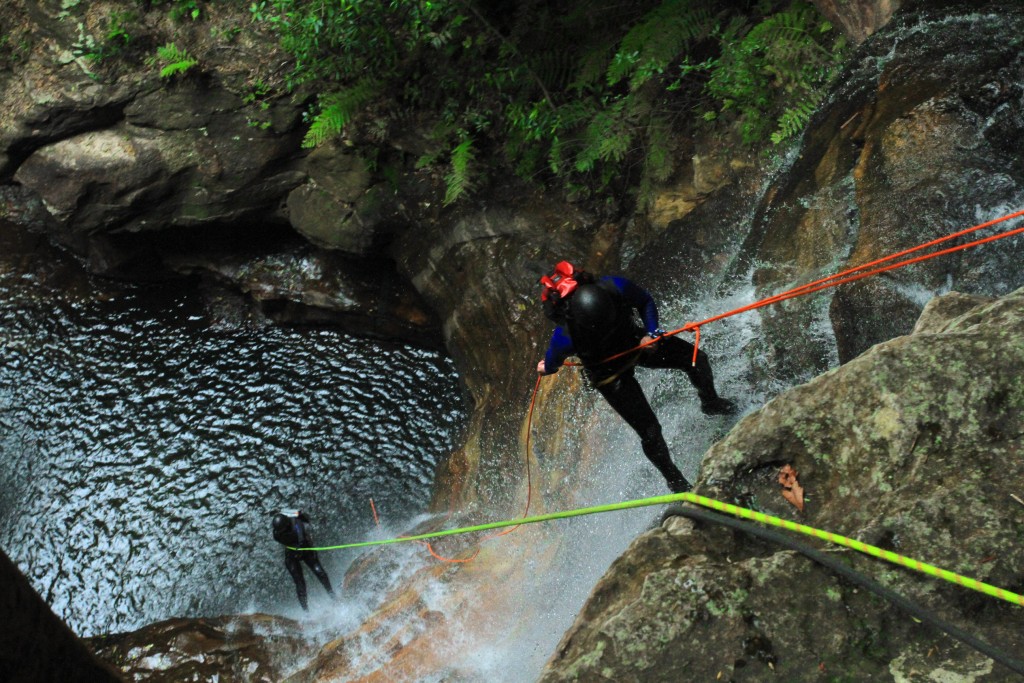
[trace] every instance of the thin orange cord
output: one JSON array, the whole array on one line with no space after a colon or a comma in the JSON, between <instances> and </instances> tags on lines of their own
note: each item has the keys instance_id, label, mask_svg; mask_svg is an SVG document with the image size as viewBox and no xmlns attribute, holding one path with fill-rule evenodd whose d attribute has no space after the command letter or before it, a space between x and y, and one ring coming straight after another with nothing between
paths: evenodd
<instances>
[{"instance_id":1,"label":"thin orange cord","mask_svg":"<svg viewBox=\"0 0 1024 683\"><path fill-rule=\"evenodd\" d=\"M1024 226L952 247L859 273L866 269L976 231L1010 219L1024 216L1024 209L916 246L837 273L765 298L755 302L697 322L686 323L683 327L667 332L662 336L669 337L688 330L696 333L698 343L701 326L748 311L851 282L916 263L1024 233ZM606 362L619 358L636 350L657 343L656 339L613 355L600 362ZM694 364L697 355L695 347Z\"/></svg>"},{"instance_id":2,"label":"thin orange cord","mask_svg":"<svg viewBox=\"0 0 1024 683\"><path fill-rule=\"evenodd\" d=\"M527 428L527 432L525 444L525 461L527 476L528 488L526 506L522 517L528 516L532 498L532 479L530 463L530 447L532 428L532 422L536 400L542 376L538 374L532 396L528 415ZM518 529L520 525L515 525L495 534L482 538L481 542L489 539L494 538L508 534Z\"/></svg>"},{"instance_id":3,"label":"thin orange cord","mask_svg":"<svg viewBox=\"0 0 1024 683\"><path fill-rule=\"evenodd\" d=\"M369 500L375 523L376 527L380 527L380 523L377 511L375 507L374 502L371 497Z\"/></svg>"},{"instance_id":4,"label":"thin orange cord","mask_svg":"<svg viewBox=\"0 0 1024 683\"><path fill-rule=\"evenodd\" d=\"M528 488L526 505L522 517L528 516L532 500L532 476L530 464L530 447L533 415L541 378L538 374L532 396L528 416L527 433L525 447L525 462ZM422 542L427 548L429 553L435 558L441 561L451 563L465 563L473 560L479 555L480 549L479 546L471 557L465 558L448 558L437 553L429 542ZM516 525L505 529L501 532L483 537L477 542L479 543L508 534L518 529L520 525Z\"/></svg>"},{"instance_id":5,"label":"thin orange cord","mask_svg":"<svg viewBox=\"0 0 1024 683\"><path fill-rule=\"evenodd\" d=\"M450 558L442 556L435 551L429 542L422 542L427 548L429 553L435 558L443 562L456 564L469 562L475 559L479 554L480 550L479 546L471 557L465 558Z\"/></svg>"},{"instance_id":6,"label":"thin orange cord","mask_svg":"<svg viewBox=\"0 0 1024 683\"><path fill-rule=\"evenodd\" d=\"M684 331L740 313L844 284L854 282L867 277L897 269L902 267L1016 235L1024 232L1024 226L981 239L902 261L854 275L850 274L866 267L861 266L781 293L696 323L688 323L686 326L665 334L669 335ZM885 262L893 257L887 257L872 263ZM900 252L906 255L917 248ZM1011 217L1024 214L1024 210L1010 216Z\"/></svg>"}]
</instances>

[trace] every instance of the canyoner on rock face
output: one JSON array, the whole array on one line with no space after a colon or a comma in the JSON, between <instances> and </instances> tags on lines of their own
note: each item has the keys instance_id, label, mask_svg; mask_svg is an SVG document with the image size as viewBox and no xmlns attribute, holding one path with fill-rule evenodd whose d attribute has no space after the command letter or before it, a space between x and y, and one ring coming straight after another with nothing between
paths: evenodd
<instances>
[{"instance_id":1,"label":"canyoner on rock face","mask_svg":"<svg viewBox=\"0 0 1024 683\"><path fill-rule=\"evenodd\" d=\"M597 277L564 261L555 265L552 273L541 278L541 299L545 316L556 324L545 357L537 364L540 375L554 374L570 356L578 356L592 385L640 437L644 454L661 473L673 492L686 492L692 487L673 461L660 424L634 374L634 367L682 369L697 391L703 413L710 415L734 413L736 408L732 402L719 396L715 388L711 365L706 353L675 337L665 337L660 325L656 303L649 293L625 277L609 276Z\"/></svg>"}]
</instances>

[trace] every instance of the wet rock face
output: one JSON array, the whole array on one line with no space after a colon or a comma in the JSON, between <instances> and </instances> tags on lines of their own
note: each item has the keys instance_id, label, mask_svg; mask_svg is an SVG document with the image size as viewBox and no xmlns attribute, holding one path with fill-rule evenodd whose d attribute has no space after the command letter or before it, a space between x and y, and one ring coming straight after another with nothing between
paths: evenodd
<instances>
[{"instance_id":1,"label":"wet rock face","mask_svg":"<svg viewBox=\"0 0 1024 683\"><path fill-rule=\"evenodd\" d=\"M859 48L808 129L793 165L776 179L756 211L727 278L752 278L761 297L937 239L1019 209L1024 193L1020 149L1024 148L1024 58L1019 48L1024 24L1024 10L1019 3L982 2L978 3L915 3L907 6ZM1024 272L1017 266L1024 257L1024 241L1018 237L935 259L760 311L766 334L756 353L785 360L793 367L785 372L824 371L835 357L845 363L877 343L910 332L921 309L932 296L952 289L976 295L1002 295L1024 284ZM668 233L693 234L698 216L695 212ZM835 334L814 338L799 332L820 322ZM948 247L997 232L995 228L932 248Z\"/></svg>"},{"instance_id":2,"label":"wet rock face","mask_svg":"<svg viewBox=\"0 0 1024 683\"><path fill-rule=\"evenodd\" d=\"M410 220L410 211L440 190L415 172L399 178L397 189L373 178L365 162L349 147L328 145L310 154L302 147L304 95L283 96L282 65L288 61L273 38L250 25L246 6L203 6L202 21L172 22L166 7L147 7L112 0L64 7L60 3L14 0L0 7L0 21L26 50L13 70L0 78L4 106L0 116L0 217L44 235L80 256L91 272L129 279L165 279L193 273L251 296L264 317L294 323L335 324L352 333L394 339L435 348L440 345L440 323L382 252L386 245ZM134 16L131 46L116 59L93 62L73 55L82 31L104 36L110 16L120 13ZM160 78L159 67L145 61L157 47L170 42L194 55L199 64L172 78Z\"/></svg>"},{"instance_id":3,"label":"wet rock face","mask_svg":"<svg viewBox=\"0 0 1024 683\"><path fill-rule=\"evenodd\" d=\"M653 292L690 301L752 282L757 299L899 252L1020 209L1024 198L1024 177L1019 150L1024 147L1024 63L1019 49L1024 13L1018 2L909 2L857 49L795 150L792 162L775 171L762 165L737 173L732 185L713 194L683 216L669 222L661 235L629 262L627 273L650 285ZM754 366L767 368L766 375L802 382L858 355L875 344L909 332L927 300L952 289L975 295L1002 295L1024 284L1024 241L1019 236L942 257L758 310L762 331L746 350ZM997 227L933 247L930 252L996 233Z\"/></svg>"},{"instance_id":4,"label":"wet rock face","mask_svg":"<svg viewBox=\"0 0 1024 683\"><path fill-rule=\"evenodd\" d=\"M191 681L199 682L217 680L226 683L277 683L283 680L298 660L310 657L313 649L303 637L301 628L296 622L276 616L257 614L206 619L173 619L151 625L133 633L92 638L87 640L100 658L116 665L128 679L172 683Z\"/></svg>"},{"instance_id":5,"label":"wet rock face","mask_svg":"<svg viewBox=\"0 0 1024 683\"><path fill-rule=\"evenodd\" d=\"M1012 495L1024 475L1022 448L1024 393L1024 294L1024 289L964 311L968 298L956 294L931 306L920 333L881 344L846 365L782 395L748 417L707 453L696 492L863 541L1019 593L1024 586L1024 551L1019 542L1024 520ZM594 680L641 681L714 680L757 681L772 677L789 681L816 681L831 675L846 680L930 679L950 675L977 681L1011 681L1016 676L970 648L934 632L799 555L727 531L679 520L641 536L605 575L545 670L542 681ZM1019 607L846 550L834 549L854 567L1012 655L1024 650L1019 624ZM777 477L782 464L792 464L806 493L803 514L781 498Z\"/></svg>"},{"instance_id":6,"label":"wet rock face","mask_svg":"<svg viewBox=\"0 0 1024 683\"><path fill-rule=\"evenodd\" d=\"M459 367L473 370L462 375L476 416L467 433L467 444L444 463L435 488L448 502L486 500L497 509L508 500L510 480L501 473L518 470L521 455L508 445L518 439L521 415L518 410L509 410L509 401L526 402L536 376L535 368L544 351L553 326L541 313L538 278L549 271L554 262L565 259L590 267L601 265L613 252L601 250L601 230L592 217L525 189L521 196L496 199L492 206L469 208L446 220L426 223L406 233L390 247L400 269L443 320L442 327L447 348Z\"/></svg>"},{"instance_id":7,"label":"wet rock face","mask_svg":"<svg viewBox=\"0 0 1024 683\"><path fill-rule=\"evenodd\" d=\"M903 4L901 0L813 0L813 4L827 17L855 44L859 44L888 22L892 15Z\"/></svg>"}]
</instances>

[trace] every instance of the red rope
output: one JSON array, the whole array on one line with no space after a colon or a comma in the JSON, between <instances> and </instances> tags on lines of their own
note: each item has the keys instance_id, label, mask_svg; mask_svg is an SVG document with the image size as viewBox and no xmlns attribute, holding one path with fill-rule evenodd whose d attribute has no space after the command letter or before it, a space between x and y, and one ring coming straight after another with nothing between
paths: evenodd
<instances>
[{"instance_id":1,"label":"red rope","mask_svg":"<svg viewBox=\"0 0 1024 683\"><path fill-rule=\"evenodd\" d=\"M696 335L693 361L695 365L700 335L700 327L719 320L769 305L851 282L916 263L1002 239L1019 234L1024 233L1024 227L1015 228L991 236L927 254L858 273L863 270L950 240L1014 218L1024 216L1024 209L971 227L931 241L875 260L765 298L755 302L697 322L686 323L683 327L667 332L663 336L672 336L685 331L694 331ZM657 342L657 338L606 358L603 362L610 361Z\"/></svg>"}]
</instances>

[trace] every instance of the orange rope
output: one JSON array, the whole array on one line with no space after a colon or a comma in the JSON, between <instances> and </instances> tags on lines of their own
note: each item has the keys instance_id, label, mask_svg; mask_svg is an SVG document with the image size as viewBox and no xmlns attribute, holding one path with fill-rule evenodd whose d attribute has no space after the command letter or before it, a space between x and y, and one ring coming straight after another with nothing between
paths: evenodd
<instances>
[{"instance_id":1,"label":"orange rope","mask_svg":"<svg viewBox=\"0 0 1024 683\"><path fill-rule=\"evenodd\" d=\"M379 527L380 523L376 508L375 507L374 502L371 497L369 500L375 523L376 526Z\"/></svg>"},{"instance_id":2,"label":"orange rope","mask_svg":"<svg viewBox=\"0 0 1024 683\"><path fill-rule=\"evenodd\" d=\"M893 255L814 282L802 285L759 301L707 319L697 323L689 323L683 327L665 334L674 334L737 314L814 292L859 280L864 278L951 253L1019 234L1024 233L1024 226L960 245L892 264L855 275L847 275L873 264L889 260L898 255ZM1022 211L1004 218L1014 217L1024 214ZM901 252L900 255L912 252L915 248Z\"/></svg>"},{"instance_id":3,"label":"orange rope","mask_svg":"<svg viewBox=\"0 0 1024 683\"><path fill-rule=\"evenodd\" d=\"M525 446L525 461L527 476L528 488L526 506L522 517L527 517L530 509L532 494L532 480L530 464L530 446L532 427L532 422L535 404L542 376L538 374L532 396L528 415L527 432ZM515 525L498 533L482 538L481 542L493 538L505 535L519 528L520 525Z\"/></svg>"},{"instance_id":4,"label":"orange rope","mask_svg":"<svg viewBox=\"0 0 1024 683\"><path fill-rule=\"evenodd\" d=\"M663 336L672 336L685 331L694 331L696 336L693 361L695 365L700 335L700 327L709 323L769 305L851 282L916 263L1024 233L1024 227L1015 228L991 236L927 254L858 273L860 271L941 243L1014 218L1024 216L1024 209L974 226L911 248L903 250L875 260L765 298L755 302L697 322L686 323L683 327L667 332ZM621 357L638 349L657 343L657 338L606 358L603 362L607 362Z\"/></svg>"},{"instance_id":5,"label":"orange rope","mask_svg":"<svg viewBox=\"0 0 1024 683\"><path fill-rule=\"evenodd\" d=\"M429 552L434 558L447 563L466 563L475 559L478 555L480 551L480 547L476 549L472 556L465 558L451 558L445 557L437 553L433 548L431 543L419 541L419 542L425 544Z\"/></svg>"}]
</instances>

